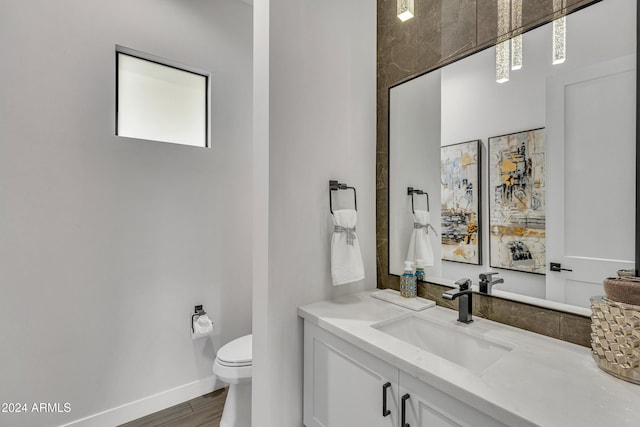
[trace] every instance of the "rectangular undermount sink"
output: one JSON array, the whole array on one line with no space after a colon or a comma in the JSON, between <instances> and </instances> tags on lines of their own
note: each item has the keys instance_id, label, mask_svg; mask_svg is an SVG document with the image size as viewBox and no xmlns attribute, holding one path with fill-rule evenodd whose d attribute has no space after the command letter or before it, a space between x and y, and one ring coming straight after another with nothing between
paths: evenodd
<instances>
[{"instance_id":1,"label":"rectangular undermount sink","mask_svg":"<svg viewBox=\"0 0 640 427\"><path fill-rule=\"evenodd\" d=\"M426 351L448 360L473 372L480 373L512 350L509 346L497 343L472 334L471 331L462 331L451 325L440 324L415 316L408 316L383 322L372 327ZM465 328L473 328L473 323Z\"/></svg>"}]
</instances>

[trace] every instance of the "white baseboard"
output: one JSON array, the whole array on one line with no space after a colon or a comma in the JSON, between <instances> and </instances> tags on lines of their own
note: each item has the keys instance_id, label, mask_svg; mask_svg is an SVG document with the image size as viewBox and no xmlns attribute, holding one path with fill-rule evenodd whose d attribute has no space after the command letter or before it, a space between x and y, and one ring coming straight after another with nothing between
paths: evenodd
<instances>
[{"instance_id":1,"label":"white baseboard","mask_svg":"<svg viewBox=\"0 0 640 427\"><path fill-rule=\"evenodd\" d=\"M145 416L208 393L214 390L224 387L224 383L216 380L214 375L201 380L190 383L150 396L101 412L86 417L63 425L60 427L113 427Z\"/></svg>"}]
</instances>

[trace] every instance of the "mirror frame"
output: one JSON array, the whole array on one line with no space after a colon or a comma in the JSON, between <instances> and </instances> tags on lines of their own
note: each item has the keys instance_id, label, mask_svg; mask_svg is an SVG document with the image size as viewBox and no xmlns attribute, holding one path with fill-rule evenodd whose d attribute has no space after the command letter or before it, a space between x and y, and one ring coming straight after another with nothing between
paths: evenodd
<instances>
[{"instance_id":1,"label":"mirror frame","mask_svg":"<svg viewBox=\"0 0 640 427\"><path fill-rule=\"evenodd\" d=\"M383 241L386 246L386 270L380 263L380 254L378 254L378 275L384 275L386 280L378 277L378 288L384 288L384 282L391 280L399 280L399 276L390 273L390 250L389 246L390 236L389 218L391 213L389 200L390 196L389 180L390 168L390 117L391 89L429 73L495 46L499 40L495 40L493 43L438 65L393 83L386 87L387 114L386 145L386 158L387 176L381 178L379 169L377 173L378 187L383 179L385 180L386 206L379 207L378 212L384 211L388 219L382 230L378 225L378 234L381 230L385 236L378 236L377 243L379 248ZM640 80L638 70L640 66L640 31L638 31L638 22L640 18L640 7L636 6L636 139L635 208L635 240L634 247L635 275L638 276L640 269L640 174L638 170L640 166ZM534 25L515 31L510 36L525 33L552 22L550 18ZM601 2L603 0L596 0L567 12L566 16L593 5ZM532 298L541 301L540 305L545 307L546 300ZM557 310L557 307L547 307ZM527 299L528 304L533 303ZM378 164L383 163L377 160ZM566 311L575 311L570 309Z\"/></svg>"}]
</instances>

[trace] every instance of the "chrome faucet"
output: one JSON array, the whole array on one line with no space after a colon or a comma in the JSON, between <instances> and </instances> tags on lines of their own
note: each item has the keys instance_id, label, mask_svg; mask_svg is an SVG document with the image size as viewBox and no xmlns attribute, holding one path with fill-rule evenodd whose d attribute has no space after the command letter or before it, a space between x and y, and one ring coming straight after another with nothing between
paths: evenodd
<instances>
[{"instance_id":1,"label":"chrome faucet","mask_svg":"<svg viewBox=\"0 0 640 427\"><path fill-rule=\"evenodd\" d=\"M493 279L492 277L498 274L498 272L488 272L486 273L481 273L479 276L480 281L479 284L479 293L487 295L491 295L492 287L497 284L504 283L504 278Z\"/></svg>"},{"instance_id":2,"label":"chrome faucet","mask_svg":"<svg viewBox=\"0 0 640 427\"><path fill-rule=\"evenodd\" d=\"M459 297L458 308L459 313L458 316L458 321L464 323L469 323L473 322L472 313L472 297L471 280L466 278L458 280L455 284L458 286L458 289L454 288L449 290L442 295L443 298L449 300L454 300Z\"/></svg>"}]
</instances>

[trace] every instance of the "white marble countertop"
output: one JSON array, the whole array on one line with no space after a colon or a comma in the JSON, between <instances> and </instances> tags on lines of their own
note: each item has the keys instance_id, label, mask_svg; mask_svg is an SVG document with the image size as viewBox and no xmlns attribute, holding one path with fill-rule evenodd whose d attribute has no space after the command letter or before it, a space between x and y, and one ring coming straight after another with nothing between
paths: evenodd
<instances>
[{"instance_id":1,"label":"white marble countertop","mask_svg":"<svg viewBox=\"0 0 640 427\"><path fill-rule=\"evenodd\" d=\"M364 291L329 301L323 301L300 307L297 313L304 319L353 344L367 352L432 385L444 392L508 425L525 425L523 419L540 426L640 426L640 386L616 378L600 370L592 358L590 349L480 318L474 317L474 322L467 325L457 322L457 311L436 307L417 312L370 297L371 291ZM479 374L462 367L376 329L370 325L410 314L496 342L506 343L513 349Z\"/></svg>"}]
</instances>

